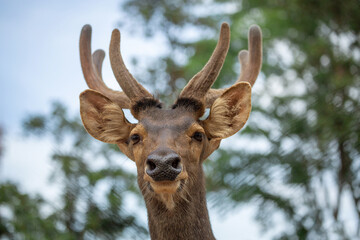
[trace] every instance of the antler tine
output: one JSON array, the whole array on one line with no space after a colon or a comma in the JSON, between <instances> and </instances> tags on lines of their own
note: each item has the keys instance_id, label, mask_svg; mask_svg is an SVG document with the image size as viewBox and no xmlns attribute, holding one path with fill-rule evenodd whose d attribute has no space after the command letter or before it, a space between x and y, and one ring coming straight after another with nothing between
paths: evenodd
<instances>
[{"instance_id":1,"label":"antler tine","mask_svg":"<svg viewBox=\"0 0 360 240\"><path fill-rule=\"evenodd\" d=\"M218 76L221 69L225 60L229 48L230 38L230 29L228 23L222 23L221 29L218 43L212 55L207 63L202 70L195 75L189 82L185 87L180 94L180 98L194 98L200 100L202 103L206 94L211 87Z\"/></svg>"},{"instance_id":2,"label":"antler tine","mask_svg":"<svg viewBox=\"0 0 360 240\"><path fill-rule=\"evenodd\" d=\"M240 63L242 67L240 75L235 84L241 82L248 82L253 86L256 80L261 68L262 60L262 36L260 27L256 25L250 26L248 37L248 46L249 50L244 50L240 51L238 56ZM221 96L221 94L227 89L210 89L206 95L206 107L210 107L217 98Z\"/></svg>"},{"instance_id":3,"label":"antler tine","mask_svg":"<svg viewBox=\"0 0 360 240\"><path fill-rule=\"evenodd\" d=\"M99 49L95 51L92 56L92 59L97 71L99 77L102 79L102 64L105 57L105 52L103 50Z\"/></svg>"},{"instance_id":4,"label":"antler tine","mask_svg":"<svg viewBox=\"0 0 360 240\"><path fill-rule=\"evenodd\" d=\"M89 88L100 92L116 103L123 108L130 108L130 100L123 92L115 91L107 87L101 77L102 64L105 54L103 50L99 50L95 51L93 55L91 55L91 34L92 30L90 25L85 25L82 29L80 37L80 57L81 65L84 77Z\"/></svg>"},{"instance_id":5,"label":"antler tine","mask_svg":"<svg viewBox=\"0 0 360 240\"><path fill-rule=\"evenodd\" d=\"M249 82L253 86L256 80L261 68L262 60L262 36L260 26L254 25L250 27L248 39L249 51L245 50L240 51L239 56L239 60L242 66L242 70L237 82Z\"/></svg>"},{"instance_id":6,"label":"antler tine","mask_svg":"<svg viewBox=\"0 0 360 240\"><path fill-rule=\"evenodd\" d=\"M89 88L94 89L98 89L99 87L97 81L98 77L96 73L93 68L93 64L91 56L91 34L92 30L90 25L86 25L82 28L80 38L80 59L84 77Z\"/></svg>"},{"instance_id":7,"label":"antler tine","mask_svg":"<svg viewBox=\"0 0 360 240\"><path fill-rule=\"evenodd\" d=\"M116 79L125 93L130 99L133 103L134 102L138 101L144 98L153 98L151 94L139 83L137 81L130 73L126 67L123 61L120 50L120 32L118 29L114 29L112 33L110 45L110 50L109 50L111 66Z\"/></svg>"}]
</instances>

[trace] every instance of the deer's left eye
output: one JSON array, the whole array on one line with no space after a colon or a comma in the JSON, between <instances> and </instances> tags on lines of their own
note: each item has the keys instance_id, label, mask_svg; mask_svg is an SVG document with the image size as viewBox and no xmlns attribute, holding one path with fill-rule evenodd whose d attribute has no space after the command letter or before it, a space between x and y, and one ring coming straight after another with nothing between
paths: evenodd
<instances>
[{"instance_id":1,"label":"deer's left eye","mask_svg":"<svg viewBox=\"0 0 360 240\"><path fill-rule=\"evenodd\" d=\"M196 140L200 142L203 140L203 133L199 132L195 132L193 136L192 137Z\"/></svg>"}]
</instances>

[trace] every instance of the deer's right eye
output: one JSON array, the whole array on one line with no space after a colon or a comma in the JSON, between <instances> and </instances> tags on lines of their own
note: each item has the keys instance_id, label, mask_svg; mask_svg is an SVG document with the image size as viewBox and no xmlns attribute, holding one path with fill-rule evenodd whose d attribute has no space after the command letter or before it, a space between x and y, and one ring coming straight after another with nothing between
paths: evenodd
<instances>
[{"instance_id":1,"label":"deer's right eye","mask_svg":"<svg viewBox=\"0 0 360 240\"><path fill-rule=\"evenodd\" d=\"M134 144L135 144L139 142L140 140L140 136L137 134L133 134L133 136L132 134L130 138L132 142Z\"/></svg>"}]
</instances>

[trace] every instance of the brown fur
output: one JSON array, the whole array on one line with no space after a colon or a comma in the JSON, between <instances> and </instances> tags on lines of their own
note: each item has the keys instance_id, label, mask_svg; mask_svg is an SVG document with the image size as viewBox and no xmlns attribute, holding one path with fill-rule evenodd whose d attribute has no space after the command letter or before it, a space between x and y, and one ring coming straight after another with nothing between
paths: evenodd
<instances>
[{"instance_id":1,"label":"brown fur","mask_svg":"<svg viewBox=\"0 0 360 240\"><path fill-rule=\"evenodd\" d=\"M85 91L81 96L81 115L85 126L89 133L99 140L110 142L117 142L121 150L136 163L138 174L138 183L145 200L148 212L150 232L152 239L214 239L211 229L209 218L206 206L205 182L202 166L202 162L219 146L221 139L238 130L243 125L247 118L250 110L250 96L251 86L245 84L238 84L224 93L222 97L215 102L208 119L204 121L197 120L197 115L191 108L178 106L174 109L160 109L155 106L144 109L140 115L139 123L135 125L127 122L121 109L109 99L94 91ZM150 153L159 148L166 148L177 153L181 159L182 172L174 182L155 183L146 173L146 160ZM134 134L140 135L140 141L134 144L128 138ZM195 132L203 133L203 137L201 142L193 138Z\"/></svg>"},{"instance_id":2,"label":"brown fur","mask_svg":"<svg viewBox=\"0 0 360 240\"><path fill-rule=\"evenodd\" d=\"M232 86L228 90L224 92L222 96L215 101L211 108L210 114L208 119L204 121L204 126L206 130L208 135L213 138L226 138L234 134L240 130L245 124L249 116L251 109L251 88L250 84L245 82L241 82Z\"/></svg>"},{"instance_id":3,"label":"brown fur","mask_svg":"<svg viewBox=\"0 0 360 240\"><path fill-rule=\"evenodd\" d=\"M206 204L205 182L202 167L200 163L198 163L194 172L190 176L185 189L180 193L174 195L173 200L176 204L170 211L154 193L143 191L145 201L148 212L149 228L152 239L162 240L175 239L181 240L182 239L191 240L206 239L208 240L215 239L212 232ZM143 182L139 180L139 185L143 184Z\"/></svg>"},{"instance_id":4,"label":"brown fur","mask_svg":"<svg viewBox=\"0 0 360 240\"><path fill-rule=\"evenodd\" d=\"M120 35L118 30L113 31L110 49L110 59L115 76L125 93L112 91L106 87L101 78L101 64L105 55L101 52L95 53L92 59L90 43L91 29L89 25L84 26L80 39L80 55L85 78L90 88L98 90L87 90L80 94L80 112L83 123L87 131L95 138L104 142L117 144L122 152L135 162L137 167L138 183L147 207L151 239L163 240L174 239L214 239L206 205L205 179L202 166L203 161L214 151L218 148L221 140L234 134L242 128L248 119L251 108L251 87L249 83L253 84L260 69L261 61L261 30L256 26L251 28L249 37L253 43L249 43L249 52L242 52L240 59L245 71L234 86L221 90L210 89L222 66L229 46L230 30L228 24L223 24L219 42L211 58L204 68L197 74L193 78L180 94L180 97L172 109L162 109L160 102L152 97L150 93L135 80L126 68L121 56L119 47ZM158 180L150 176L156 168L155 163L148 156L157 156L156 161L166 168L157 168L161 173L176 172L173 178ZM121 107L130 108L133 116L139 120L138 124L130 124L125 117ZM203 121L199 120L206 107L211 107L209 118Z\"/></svg>"},{"instance_id":5,"label":"brown fur","mask_svg":"<svg viewBox=\"0 0 360 240\"><path fill-rule=\"evenodd\" d=\"M109 99L98 92L93 90L85 90L80 96L80 111L82 120L85 127L88 132L95 138L101 141L108 143L118 143L116 142L127 140L128 136L133 125L127 121L122 110L118 105L114 103Z\"/></svg>"}]
</instances>

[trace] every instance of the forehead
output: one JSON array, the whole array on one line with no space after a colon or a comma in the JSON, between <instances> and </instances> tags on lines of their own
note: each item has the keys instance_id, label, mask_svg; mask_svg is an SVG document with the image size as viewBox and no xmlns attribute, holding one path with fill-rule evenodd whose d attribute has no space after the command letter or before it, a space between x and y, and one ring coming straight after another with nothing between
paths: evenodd
<instances>
[{"instance_id":1,"label":"forehead","mask_svg":"<svg viewBox=\"0 0 360 240\"><path fill-rule=\"evenodd\" d=\"M148 110L139 121L145 128L146 130L151 131L159 131L162 129L170 129L178 132L185 131L194 123L197 122L194 115L188 112L184 111L180 109L162 109L154 108Z\"/></svg>"}]
</instances>

